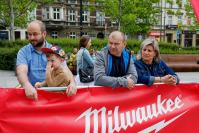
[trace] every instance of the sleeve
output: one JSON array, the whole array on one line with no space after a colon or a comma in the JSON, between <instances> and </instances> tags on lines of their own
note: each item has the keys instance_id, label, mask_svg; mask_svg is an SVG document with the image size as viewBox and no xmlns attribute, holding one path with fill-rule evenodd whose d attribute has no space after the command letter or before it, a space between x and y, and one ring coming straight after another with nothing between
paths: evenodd
<instances>
[{"instance_id":1,"label":"sleeve","mask_svg":"<svg viewBox=\"0 0 199 133\"><path fill-rule=\"evenodd\" d=\"M130 59L130 63L127 75L125 76L131 75L131 79L135 82L133 83L137 83L138 75L134 64L132 59Z\"/></svg>"},{"instance_id":2,"label":"sleeve","mask_svg":"<svg viewBox=\"0 0 199 133\"><path fill-rule=\"evenodd\" d=\"M178 84L180 80L178 76L173 70L173 69L168 66L165 62L161 60L160 64L161 62L161 66L163 66L165 71L167 71L164 73L169 74L175 77L177 81L177 85Z\"/></svg>"},{"instance_id":3,"label":"sleeve","mask_svg":"<svg viewBox=\"0 0 199 133\"><path fill-rule=\"evenodd\" d=\"M21 49L20 49L17 55L17 58L16 65L25 64L27 64L28 66L27 54L26 55L27 51L23 48ZM29 54L31 54L30 52Z\"/></svg>"},{"instance_id":4,"label":"sleeve","mask_svg":"<svg viewBox=\"0 0 199 133\"><path fill-rule=\"evenodd\" d=\"M102 50L101 52L97 53L96 55L96 59L94 63L94 78L95 83L94 83L95 85L104 86L109 86L114 88L117 87L126 87L128 86L128 82L125 76L123 77L115 77L107 76L105 72L105 61Z\"/></svg>"},{"instance_id":5,"label":"sleeve","mask_svg":"<svg viewBox=\"0 0 199 133\"><path fill-rule=\"evenodd\" d=\"M93 69L94 65L93 61L88 50L86 49L83 54L83 58L85 62L86 61L88 63L89 67L92 67Z\"/></svg>"},{"instance_id":6,"label":"sleeve","mask_svg":"<svg viewBox=\"0 0 199 133\"><path fill-rule=\"evenodd\" d=\"M140 61L135 61L135 65L137 72L138 76L138 80L137 83L139 83L144 84L149 86L153 84L155 79L155 77L154 76L150 76L141 63L138 62Z\"/></svg>"}]
</instances>

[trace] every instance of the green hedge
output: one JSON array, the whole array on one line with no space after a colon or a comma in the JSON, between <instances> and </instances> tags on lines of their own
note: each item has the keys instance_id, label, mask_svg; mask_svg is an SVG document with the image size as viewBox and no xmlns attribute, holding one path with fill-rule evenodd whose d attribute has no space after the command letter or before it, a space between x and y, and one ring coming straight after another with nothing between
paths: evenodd
<instances>
[{"instance_id":1,"label":"green hedge","mask_svg":"<svg viewBox=\"0 0 199 133\"><path fill-rule=\"evenodd\" d=\"M0 48L0 70L13 70L15 69L15 65L17 53L19 49L17 48Z\"/></svg>"},{"instance_id":2,"label":"green hedge","mask_svg":"<svg viewBox=\"0 0 199 133\"><path fill-rule=\"evenodd\" d=\"M0 41L0 70L13 70L15 67L15 62L17 53L19 49L28 43L28 40L18 40L14 41ZM175 44L169 43L159 43L161 54L199 54L199 47L191 48L181 48ZM57 44L61 46L65 51L66 52L71 52L74 47L76 47L78 48L79 39L62 38L58 39L47 38L47 41L52 44ZM107 39L93 39L92 42L92 48L99 50L103 47L107 45ZM139 50L140 44L141 42L137 40L128 40L127 43L127 48L130 50L134 50L136 54Z\"/></svg>"}]
</instances>

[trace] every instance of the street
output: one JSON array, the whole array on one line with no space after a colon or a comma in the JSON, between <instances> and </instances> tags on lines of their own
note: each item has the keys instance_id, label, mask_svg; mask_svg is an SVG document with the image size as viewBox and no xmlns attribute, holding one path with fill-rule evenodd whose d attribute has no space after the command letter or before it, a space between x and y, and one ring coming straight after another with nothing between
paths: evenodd
<instances>
[{"instance_id":1,"label":"street","mask_svg":"<svg viewBox=\"0 0 199 133\"><path fill-rule=\"evenodd\" d=\"M15 75L14 71L12 71L0 70L0 87L7 88L11 88L15 87L19 84ZM178 75L180 79L181 84L182 83L199 83L199 72L177 72Z\"/></svg>"}]
</instances>

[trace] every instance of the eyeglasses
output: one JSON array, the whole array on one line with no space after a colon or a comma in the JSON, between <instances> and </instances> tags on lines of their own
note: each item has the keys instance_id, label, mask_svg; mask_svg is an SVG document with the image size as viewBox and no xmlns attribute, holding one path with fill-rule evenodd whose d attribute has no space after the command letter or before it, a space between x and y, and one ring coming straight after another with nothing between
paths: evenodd
<instances>
[{"instance_id":1,"label":"eyeglasses","mask_svg":"<svg viewBox=\"0 0 199 133\"><path fill-rule=\"evenodd\" d=\"M42 33L33 32L35 33L28 33L28 37L34 36L35 37L41 34Z\"/></svg>"}]
</instances>

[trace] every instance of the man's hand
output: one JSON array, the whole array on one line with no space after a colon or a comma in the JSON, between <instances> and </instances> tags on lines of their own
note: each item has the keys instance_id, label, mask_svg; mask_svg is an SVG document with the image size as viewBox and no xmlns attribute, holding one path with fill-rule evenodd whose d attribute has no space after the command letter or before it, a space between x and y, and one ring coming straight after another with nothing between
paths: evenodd
<instances>
[{"instance_id":1,"label":"man's hand","mask_svg":"<svg viewBox=\"0 0 199 133\"><path fill-rule=\"evenodd\" d=\"M131 75L129 75L128 77L127 75L128 86L126 86L130 89L132 89L135 85L134 81L131 79Z\"/></svg>"},{"instance_id":2,"label":"man's hand","mask_svg":"<svg viewBox=\"0 0 199 133\"><path fill-rule=\"evenodd\" d=\"M36 89L29 83L25 83L27 84L24 84L23 88L25 89L25 93L27 97L34 100L38 100L38 97Z\"/></svg>"},{"instance_id":3,"label":"man's hand","mask_svg":"<svg viewBox=\"0 0 199 133\"><path fill-rule=\"evenodd\" d=\"M67 88L66 91L67 95L70 96L75 95L77 91L77 87L76 87L75 83L70 83Z\"/></svg>"}]
</instances>

